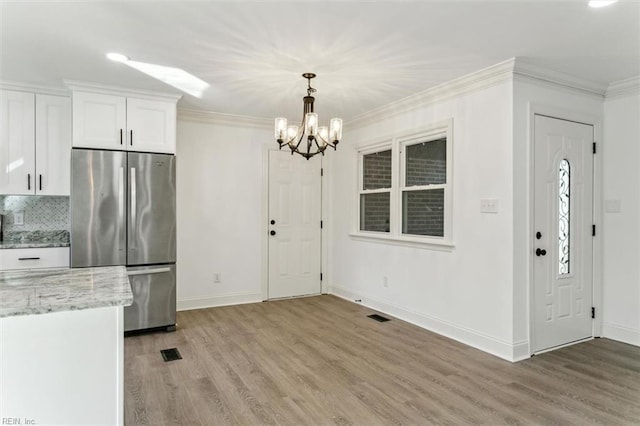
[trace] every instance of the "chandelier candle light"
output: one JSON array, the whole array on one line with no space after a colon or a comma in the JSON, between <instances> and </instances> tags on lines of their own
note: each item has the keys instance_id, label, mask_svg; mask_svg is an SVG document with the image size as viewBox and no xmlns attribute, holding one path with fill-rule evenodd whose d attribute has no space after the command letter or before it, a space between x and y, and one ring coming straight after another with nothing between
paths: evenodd
<instances>
[{"instance_id":1,"label":"chandelier candle light","mask_svg":"<svg viewBox=\"0 0 640 426\"><path fill-rule=\"evenodd\" d=\"M318 126L318 115L314 111L314 103L315 99L311 94L317 91L310 86L311 79L317 76L313 73L305 73L301 75L308 80L307 96L303 98L304 105L302 122L300 126L294 125L287 125L287 119L282 117L275 118L275 138L281 150L284 145L289 147L292 155L296 153L304 157L308 160L312 157L318 154L324 155L324 152L328 146L335 150L342 136L342 119L338 118L331 118L329 127L323 126Z\"/></svg>"}]
</instances>

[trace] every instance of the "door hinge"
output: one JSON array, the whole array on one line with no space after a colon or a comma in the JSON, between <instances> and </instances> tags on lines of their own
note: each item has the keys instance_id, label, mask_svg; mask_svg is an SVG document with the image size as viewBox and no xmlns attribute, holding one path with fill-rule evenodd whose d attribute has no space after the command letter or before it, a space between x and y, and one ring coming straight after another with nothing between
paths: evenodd
<instances>
[{"instance_id":1,"label":"door hinge","mask_svg":"<svg viewBox=\"0 0 640 426\"><path fill-rule=\"evenodd\" d=\"M594 319L595 317L595 307L592 307L591 310L591 318Z\"/></svg>"},{"instance_id":2,"label":"door hinge","mask_svg":"<svg viewBox=\"0 0 640 426\"><path fill-rule=\"evenodd\" d=\"M323 273L320 273L320 279L322 282L323 278Z\"/></svg>"},{"instance_id":3,"label":"door hinge","mask_svg":"<svg viewBox=\"0 0 640 426\"><path fill-rule=\"evenodd\" d=\"M593 154L596 154L596 142L593 142Z\"/></svg>"},{"instance_id":4,"label":"door hinge","mask_svg":"<svg viewBox=\"0 0 640 426\"><path fill-rule=\"evenodd\" d=\"M596 236L596 226L594 223L592 226L592 236Z\"/></svg>"},{"instance_id":5,"label":"door hinge","mask_svg":"<svg viewBox=\"0 0 640 426\"><path fill-rule=\"evenodd\" d=\"M321 168L321 174L320 172L322 178L323 175L323 170L325 169Z\"/></svg>"},{"instance_id":6,"label":"door hinge","mask_svg":"<svg viewBox=\"0 0 640 426\"><path fill-rule=\"evenodd\" d=\"M323 222L321 219L320 224L320 228L323 229Z\"/></svg>"}]
</instances>

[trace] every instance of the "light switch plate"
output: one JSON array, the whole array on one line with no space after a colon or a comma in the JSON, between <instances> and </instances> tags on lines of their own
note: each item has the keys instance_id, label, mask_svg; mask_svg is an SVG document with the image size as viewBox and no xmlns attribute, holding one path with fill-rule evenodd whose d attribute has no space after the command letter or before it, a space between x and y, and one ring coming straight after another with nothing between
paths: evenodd
<instances>
[{"instance_id":1,"label":"light switch plate","mask_svg":"<svg viewBox=\"0 0 640 426\"><path fill-rule=\"evenodd\" d=\"M24 211L17 211L19 212L14 212L14 225L24 225Z\"/></svg>"},{"instance_id":2,"label":"light switch plate","mask_svg":"<svg viewBox=\"0 0 640 426\"><path fill-rule=\"evenodd\" d=\"M490 198L484 198L486 199L481 199L481 204L480 209L481 213L498 213L499 205L498 199Z\"/></svg>"},{"instance_id":3,"label":"light switch plate","mask_svg":"<svg viewBox=\"0 0 640 426\"><path fill-rule=\"evenodd\" d=\"M621 211L621 200L613 199L609 200L605 200L605 212L610 213L620 213Z\"/></svg>"}]
</instances>

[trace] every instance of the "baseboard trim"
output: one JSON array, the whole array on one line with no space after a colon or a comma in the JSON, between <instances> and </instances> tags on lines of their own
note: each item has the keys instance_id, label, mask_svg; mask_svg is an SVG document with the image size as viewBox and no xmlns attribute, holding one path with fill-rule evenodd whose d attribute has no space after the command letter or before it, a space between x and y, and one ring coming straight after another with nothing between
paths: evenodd
<instances>
[{"instance_id":1,"label":"baseboard trim","mask_svg":"<svg viewBox=\"0 0 640 426\"><path fill-rule=\"evenodd\" d=\"M636 346L640 346L640 330L628 327L610 323L604 322L602 331L603 337L618 341Z\"/></svg>"},{"instance_id":2,"label":"baseboard trim","mask_svg":"<svg viewBox=\"0 0 640 426\"><path fill-rule=\"evenodd\" d=\"M237 294L233 294L218 296L210 296L190 298L180 299L177 302L177 310L182 311L208 308L224 306L262 302L263 300L261 293L239 293Z\"/></svg>"},{"instance_id":3,"label":"baseboard trim","mask_svg":"<svg viewBox=\"0 0 640 426\"><path fill-rule=\"evenodd\" d=\"M395 317L420 327L452 339L508 361L513 362L525 359L530 357L529 348L529 343L525 341L510 343L476 331L453 324L435 317L419 313L378 300L362 296L340 286L330 285L329 293L352 302L359 300L359 304Z\"/></svg>"}]
</instances>

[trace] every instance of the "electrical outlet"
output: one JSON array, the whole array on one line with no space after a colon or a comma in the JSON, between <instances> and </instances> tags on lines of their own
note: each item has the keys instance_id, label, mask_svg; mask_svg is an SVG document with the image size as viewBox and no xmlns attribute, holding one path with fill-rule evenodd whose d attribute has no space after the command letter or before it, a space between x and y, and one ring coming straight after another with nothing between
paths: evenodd
<instances>
[{"instance_id":1,"label":"electrical outlet","mask_svg":"<svg viewBox=\"0 0 640 426\"><path fill-rule=\"evenodd\" d=\"M18 212L14 212L14 225L24 225L24 211L16 211Z\"/></svg>"},{"instance_id":2,"label":"electrical outlet","mask_svg":"<svg viewBox=\"0 0 640 426\"><path fill-rule=\"evenodd\" d=\"M221 281L221 274L219 273L214 273L213 278L213 282L216 283L220 283Z\"/></svg>"},{"instance_id":3,"label":"electrical outlet","mask_svg":"<svg viewBox=\"0 0 640 426\"><path fill-rule=\"evenodd\" d=\"M498 209L499 205L498 200L493 198L489 198L485 199L481 199L481 204L480 209L481 213L498 213Z\"/></svg>"},{"instance_id":4,"label":"electrical outlet","mask_svg":"<svg viewBox=\"0 0 640 426\"><path fill-rule=\"evenodd\" d=\"M388 282L388 278L387 276L383 276L383 285L385 288L389 286Z\"/></svg>"}]
</instances>

